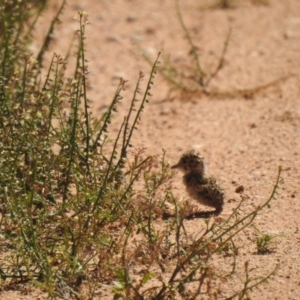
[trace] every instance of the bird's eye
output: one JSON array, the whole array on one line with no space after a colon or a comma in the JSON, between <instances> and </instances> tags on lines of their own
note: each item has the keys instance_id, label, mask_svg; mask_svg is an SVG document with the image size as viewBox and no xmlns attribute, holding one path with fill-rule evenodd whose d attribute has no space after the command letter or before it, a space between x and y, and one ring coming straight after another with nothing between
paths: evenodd
<instances>
[{"instance_id":1,"label":"bird's eye","mask_svg":"<svg viewBox=\"0 0 300 300\"><path fill-rule=\"evenodd\" d=\"M185 164L188 162L187 159L182 159L182 163Z\"/></svg>"}]
</instances>

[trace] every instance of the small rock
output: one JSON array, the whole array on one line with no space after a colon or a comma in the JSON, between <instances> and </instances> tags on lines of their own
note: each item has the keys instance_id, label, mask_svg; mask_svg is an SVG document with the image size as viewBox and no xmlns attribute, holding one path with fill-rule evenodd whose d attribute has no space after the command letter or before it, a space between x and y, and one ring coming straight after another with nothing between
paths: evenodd
<instances>
[{"instance_id":1,"label":"small rock","mask_svg":"<svg viewBox=\"0 0 300 300\"><path fill-rule=\"evenodd\" d=\"M160 115L168 115L170 112L170 110L165 108L164 108L160 111Z\"/></svg>"},{"instance_id":2,"label":"small rock","mask_svg":"<svg viewBox=\"0 0 300 300\"><path fill-rule=\"evenodd\" d=\"M121 39L120 36L116 35L110 35L106 37L106 41L111 42L120 42Z\"/></svg>"},{"instance_id":3,"label":"small rock","mask_svg":"<svg viewBox=\"0 0 300 300\"><path fill-rule=\"evenodd\" d=\"M133 14L129 14L126 19L127 22L135 22L138 18L136 14L132 13Z\"/></svg>"},{"instance_id":4,"label":"small rock","mask_svg":"<svg viewBox=\"0 0 300 300\"><path fill-rule=\"evenodd\" d=\"M140 43L144 41L145 40L145 36L143 34L139 33L133 33L130 38L131 38L132 41L136 43Z\"/></svg>"},{"instance_id":5,"label":"small rock","mask_svg":"<svg viewBox=\"0 0 300 300\"><path fill-rule=\"evenodd\" d=\"M232 198L230 199L228 199L228 203L232 203L238 201L236 199Z\"/></svg>"},{"instance_id":6,"label":"small rock","mask_svg":"<svg viewBox=\"0 0 300 300\"><path fill-rule=\"evenodd\" d=\"M242 185L238 185L240 186L236 187L235 192L238 193L243 193L244 191L244 187Z\"/></svg>"}]
</instances>

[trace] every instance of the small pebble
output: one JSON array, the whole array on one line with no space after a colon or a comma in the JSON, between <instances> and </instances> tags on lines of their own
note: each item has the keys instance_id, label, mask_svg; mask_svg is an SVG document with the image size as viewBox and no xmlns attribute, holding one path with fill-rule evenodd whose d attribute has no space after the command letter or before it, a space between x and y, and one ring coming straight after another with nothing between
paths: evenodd
<instances>
[{"instance_id":1,"label":"small pebble","mask_svg":"<svg viewBox=\"0 0 300 300\"><path fill-rule=\"evenodd\" d=\"M240 186L238 186L235 190L236 193L243 193L244 192L244 188L241 184Z\"/></svg>"}]
</instances>

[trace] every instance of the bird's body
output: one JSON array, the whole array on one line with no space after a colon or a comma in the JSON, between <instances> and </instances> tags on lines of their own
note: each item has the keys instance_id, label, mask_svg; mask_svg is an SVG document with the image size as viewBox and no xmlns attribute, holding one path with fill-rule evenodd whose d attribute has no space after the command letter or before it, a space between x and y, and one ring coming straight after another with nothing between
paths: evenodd
<instances>
[{"instance_id":1,"label":"bird's body","mask_svg":"<svg viewBox=\"0 0 300 300\"><path fill-rule=\"evenodd\" d=\"M201 204L211 207L215 208L214 214L218 215L222 212L224 203L224 193L222 189L217 182L215 178L205 176L205 166L203 157L198 153L194 151L189 151L182 156L177 164L171 168L177 168L184 172L183 181L186 187L187 192L191 198L195 199Z\"/></svg>"}]
</instances>

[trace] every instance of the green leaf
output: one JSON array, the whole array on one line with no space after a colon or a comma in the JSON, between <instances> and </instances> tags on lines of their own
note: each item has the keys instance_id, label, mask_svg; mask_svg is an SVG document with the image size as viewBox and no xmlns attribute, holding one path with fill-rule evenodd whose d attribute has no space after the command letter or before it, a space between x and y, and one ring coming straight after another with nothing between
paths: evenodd
<instances>
[{"instance_id":1,"label":"green leaf","mask_svg":"<svg viewBox=\"0 0 300 300\"><path fill-rule=\"evenodd\" d=\"M156 273L152 272L147 272L144 276L142 280L142 283L143 285L147 283L148 281L156 276Z\"/></svg>"}]
</instances>

